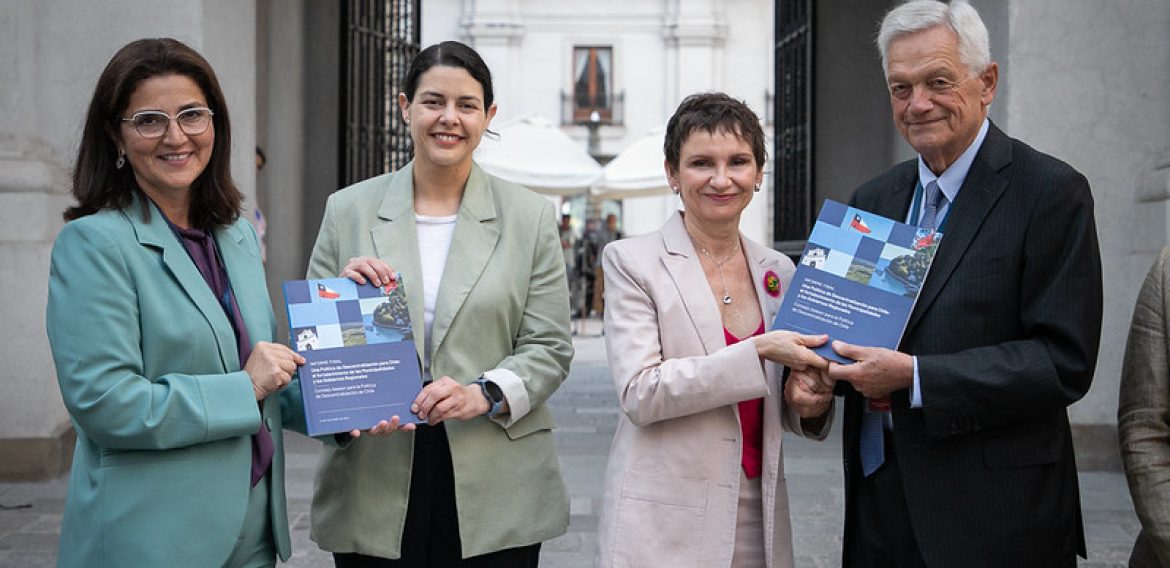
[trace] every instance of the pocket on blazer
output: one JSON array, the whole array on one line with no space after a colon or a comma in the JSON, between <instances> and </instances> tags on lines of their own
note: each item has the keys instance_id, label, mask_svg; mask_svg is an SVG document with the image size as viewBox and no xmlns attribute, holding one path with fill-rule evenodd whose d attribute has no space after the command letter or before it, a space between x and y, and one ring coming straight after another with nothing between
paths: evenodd
<instances>
[{"instance_id":1,"label":"pocket on blazer","mask_svg":"<svg viewBox=\"0 0 1170 568\"><path fill-rule=\"evenodd\" d=\"M629 471L626 475L621 491L615 526L614 567L668 566L672 568L699 567L703 547L705 518L707 502L707 482L703 479L668 476L647 472L640 473Z\"/></svg>"},{"instance_id":2,"label":"pocket on blazer","mask_svg":"<svg viewBox=\"0 0 1170 568\"><path fill-rule=\"evenodd\" d=\"M108 450L102 449L100 455L100 465L104 468L112 468L133 465L180 461L187 459L187 455L182 449L166 450Z\"/></svg>"},{"instance_id":3,"label":"pocket on blazer","mask_svg":"<svg viewBox=\"0 0 1170 568\"><path fill-rule=\"evenodd\" d=\"M688 478L651 473L639 473L630 470L626 475L621 491L621 498L653 502L698 509L705 508L707 500L707 480L698 478Z\"/></svg>"},{"instance_id":4,"label":"pocket on blazer","mask_svg":"<svg viewBox=\"0 0 1170 568\"><path fill-rule=\"evenodd\" d=\"M507 436L512 440L517 440L525 437L540 431L551 431L555 424L553 419L547 408L542 406L515 424L510 427L505 429Z\"/></svg>"}]
</instances>

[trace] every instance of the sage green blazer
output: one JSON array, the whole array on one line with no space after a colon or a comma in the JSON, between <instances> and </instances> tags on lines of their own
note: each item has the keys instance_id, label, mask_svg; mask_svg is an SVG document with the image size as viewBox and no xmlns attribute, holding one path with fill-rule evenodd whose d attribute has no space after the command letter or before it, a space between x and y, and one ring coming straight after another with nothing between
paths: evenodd
<instances>
[{"instance_id":1,"label":"sage green blazer","mask_svg":"<svg viewBox=\"0 0 1170 568\"><path fill-rule=\"evenodd\" d=\"M159 211L151 203L149 221L143 221L141 200L137 199L125 210L106 210L67 223L56 239L52 253L46 324L60 388L77 436L61 532L58 565L64 567L159 566L220 566L228 559L241 533L250 491L251 437L263 422L272 432L276 450L270 476L272 525L279 557L287 560L290 548L283 475L282 408L276 396L265 398L262 415L247 373L241 371L235 334L219 302ZM255 233L245 220L214 232L251 341L272 341L275 325Z\"/></svg>"},{"instance_id":2,"label":"sage green blazer","mask_svg":"<svg viewBox=\"0 0 1170 568\"><path fill-rule=\"evenodd\" d=\"M505 391L512 413L493 420L486 417L444 422L451 447L463 557L546 541L565 532L569 521L568 500L552 438L553 419L545 403L566 377L573 351L569 329L569 299L554 210L550 201L517 185L489 176L474 164L463 196L438 295L433 324L431 371L435 379L447 375L465 384L495 370L507 370L521 378L522 387ZM311 536L324 550L398 559L407 507L414 435L400 432L387 437L364 436L341 448L326 446L316 475ZM413 204L412 163L396 172L372 178L331 195L308 269L308 278L336 277L352 256L381 257L403 276L419 357L426 343L419 252Z\"/></svg>"}]
</instances>

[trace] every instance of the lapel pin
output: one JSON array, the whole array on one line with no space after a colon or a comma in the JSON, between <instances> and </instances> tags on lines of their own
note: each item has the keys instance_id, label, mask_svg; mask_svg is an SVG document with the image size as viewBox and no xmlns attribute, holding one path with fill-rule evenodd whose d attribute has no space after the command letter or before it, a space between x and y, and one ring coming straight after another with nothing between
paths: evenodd
<instances>
[{"instance_id":1,"label":"lapel pin","mask_svg":"<svg viewBox=\"0 0 1170 568\"><path fill-rule=\"evenodd\" d=\"M772 297L779 297L781 290L781 283L777 274L773 271L769 270L764 274L763 282L765 291Z\"/></svg>"}]
</instances>

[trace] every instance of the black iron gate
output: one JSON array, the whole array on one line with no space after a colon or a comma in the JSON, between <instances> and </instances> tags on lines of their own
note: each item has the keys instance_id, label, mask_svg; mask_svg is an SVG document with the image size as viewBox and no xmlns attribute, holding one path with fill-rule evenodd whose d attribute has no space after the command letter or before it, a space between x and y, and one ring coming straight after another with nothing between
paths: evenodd
<instances>
[{"instance_id":1,"label":"black iron gate","mask_svg":"<svg viewBox=\"0 0 1170 568\"><path fill-rule=\"evenodd\" d=\"M813 177L814 45L814 0L777 0L775 11L775 75L777 95L775 99L775 184L773 204L773 246L785 254L800 255L812 224L814 187Z\"/></svg>"},{"instance_id":2,"label":"black iron gate","mask_svg":"<svg viewBox=\"0 0 1170 568\"><path fill-rule=\"evenodd\" d=\"M409 132L398 111L396 96L400 92L409 64L420 48L420 0L345 0L342 8L340 96L341 106L341 130L339 188L399 168L411 160L412 150Z\"/></svg>"}]
</instances>

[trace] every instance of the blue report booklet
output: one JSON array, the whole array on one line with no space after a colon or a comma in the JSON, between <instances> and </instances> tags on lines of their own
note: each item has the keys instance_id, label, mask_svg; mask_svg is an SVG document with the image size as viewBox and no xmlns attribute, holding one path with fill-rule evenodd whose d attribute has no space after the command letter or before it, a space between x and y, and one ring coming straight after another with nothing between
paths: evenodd
<instances>
[{"instance_id":1,"label":"blue report booklet","mask_svg":"<svg viewBox=\"0 0 1170 568\"><path fill-rule=\"evenodd\" d=\"M386 286L360 285L346 278L285 281L283 287L288 316L292 347L307 360L298 372L308 432L312 436L367 429L396 415L402 424L422 422L409 408L422 387L421 368L416 350L401 278Z\"/></svg>"},{"instance_id":2,"label":"blue report booklet","mask_svg":"<svg viewBox=\"0 0 1170 568\"><path fill-rule=\"evenodd\" d=\"M829 334L830 341L815 351L824 357L841 363L853 363L832 351L831 342L835 339L859 345L896 349L933 260L942 236L939 232L902 223L830 200L826 200L816 221L792 280L774 320L772 329L785 329L807 334Z\"/></svg>"}]
</instances>

